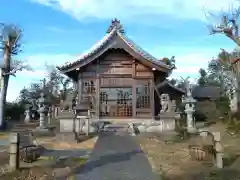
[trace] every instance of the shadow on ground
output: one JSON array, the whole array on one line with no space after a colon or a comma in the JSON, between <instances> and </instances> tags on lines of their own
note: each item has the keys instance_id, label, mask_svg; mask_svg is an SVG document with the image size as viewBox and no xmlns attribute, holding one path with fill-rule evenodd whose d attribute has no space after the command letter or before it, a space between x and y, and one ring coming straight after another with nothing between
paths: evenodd
<instances>
[{"instance_id":1,"label":"shadow on ground","mask_svg":"<svg viewBox=\"0 0 240 180\"><path fill-rule=\"evenodd\" d=\"M47 157L79 157L89 155L91 152L90 148L89 150L76 149L68 150L59 150L47 149L43 152L42 156Z\"/></svg>"},{"instance_id":2,"label":"shadow on ground","mask_svg":"<svg viewBox=\"0 0 240 180\"><path fill-rule=\"evenodd\" d=\"M117 163L125 161L130 160L131 157L138 154L143 153L141 150L135 150L137 151L133 151L125 153L118 153L102 156L97 159L91 159L82 166L81 166L77 168L73 171L73 174L82 174L87 173L92 171L96 168L103 166L110 163Z\"/></svg>"}]
</instances>

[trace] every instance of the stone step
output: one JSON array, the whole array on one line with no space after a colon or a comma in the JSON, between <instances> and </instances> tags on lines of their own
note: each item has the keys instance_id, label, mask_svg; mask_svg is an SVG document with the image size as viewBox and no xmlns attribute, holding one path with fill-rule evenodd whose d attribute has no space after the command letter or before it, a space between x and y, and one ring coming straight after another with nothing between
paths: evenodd
<instances>
[{"instance_id":1,"label":"stone step","mask_svg":"<svg viewBox=\"0 0 240 180\"><path fill-rule=\"evenodd\" d=\"M28 128L33 127L34 128L38 126L39 126L39 122L32 122L28 123L20 123L22 124L18 123L20 124L16 124L15 123L14 128L23 128L27 127Z\"/></svg>"},{"instance_id":2,"label":"stone step","mask_svg":"<svg viewBox=\"0 0 240 180\"><path fill-rule=\"evenodd\" d=\"M30 132L30 130L26 129L12 129L11 132L16 133Z\"/></svg>"}]
</instances>

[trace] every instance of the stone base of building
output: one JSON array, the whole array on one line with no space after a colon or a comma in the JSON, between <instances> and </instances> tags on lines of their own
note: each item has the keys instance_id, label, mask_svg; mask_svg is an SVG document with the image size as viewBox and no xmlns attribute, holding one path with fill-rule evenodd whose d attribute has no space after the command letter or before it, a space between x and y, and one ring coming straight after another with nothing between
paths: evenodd
<instances>
[{"instance_id":1,"label":"stone base of building","mask_svg":"<svg viewBox=\"0 0 240 180\"><path fill-rule=\"evenodd\" d=\"M90 120L90 124L96 122L101 121L105 121L109 122L113 124L117 124L124 125L131 123L135 124L138 126L144 125L146 128L158 129L157 131L159 132L166 131L170 131L175 129L175 120L173 119L169 119L155 120L155 118L141 118L143 119L129 118L124 119L116 118L94 118ZM69 118L61 118L63 119L59 119L60 125L60 132L80 132L80 130L84 123L84 120L80 120L78 119L74 120Z\"/></svg>"}]
</instances>

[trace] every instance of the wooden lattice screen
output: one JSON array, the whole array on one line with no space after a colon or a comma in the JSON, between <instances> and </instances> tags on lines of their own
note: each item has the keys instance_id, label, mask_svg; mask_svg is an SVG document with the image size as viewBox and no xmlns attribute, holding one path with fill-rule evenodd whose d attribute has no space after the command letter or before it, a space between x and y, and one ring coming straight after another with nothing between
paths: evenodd
<instances>
[{"instance_id":1,"label":"wooden lattice screen","mask_svg":"<svg viewBox=\"0 0 240 180\"><path fill-rule=\"evenodd\" d=\"M150 108L151 107L150 102L150 84L149 80L137 80L136 97L136 104L137 108L143 109L148 108Z\"/></svg>"},{"instance_id":2,"label":"wooden lattice screen","mask_svg":"<svg viewBox=\"0 0 240 180\"><path fill-rule=\"evenodd\" d=\"M119 117L131 117L132 115L132 88L101 88L100 91L100 116Z\"/></svg>"}]
</instances>

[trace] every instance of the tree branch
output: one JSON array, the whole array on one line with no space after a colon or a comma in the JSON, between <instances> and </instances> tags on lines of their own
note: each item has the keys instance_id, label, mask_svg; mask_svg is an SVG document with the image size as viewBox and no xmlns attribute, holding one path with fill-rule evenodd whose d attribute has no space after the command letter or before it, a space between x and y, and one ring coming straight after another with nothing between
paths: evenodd
<instances>
[{"instance_id":1,"label":"tree branch","mask_svg":"<svg viewBox=\"0 0 240 180\"><path fill-rule=\"evenodd\" d=\"M221 21L219 25L211 25L210 28L210 34L222 33L238 45L240 46L239 28L239 26L237 23L238 17L239 19L240 11L240 6L239 6L233 10L229 13L226 14L228 15L221 15L220 20ZM211 16L215 16L213 14L209 13Z\"/></svg>"}]
</instances>

